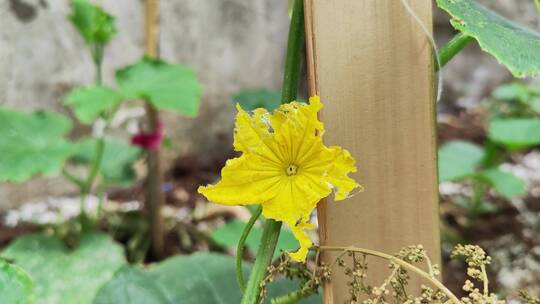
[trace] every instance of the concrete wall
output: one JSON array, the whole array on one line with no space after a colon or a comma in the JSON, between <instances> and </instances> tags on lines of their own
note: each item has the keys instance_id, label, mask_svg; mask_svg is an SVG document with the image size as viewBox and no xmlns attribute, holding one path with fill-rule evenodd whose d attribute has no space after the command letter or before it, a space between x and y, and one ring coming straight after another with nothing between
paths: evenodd
<instances>
[{"instance_id":1,"label":"concrete wall","mask_svg":"<svg viewBox=\"0 0 540 304\"><path fill-rule=\"evenodd\" d=\"M190 65L195 69L205 89L199 117L191 119L168 113L163 115L167 128L167 135L173 139L174 149L168 152L166 159L170 160L176 155L195 153L209 159L230 148L234 108L228 96L242 89L251 88L264 88L279 89L280 85L288 25L287 1L249 0L161 0L161 23L160 46L162 57L168 61ZM81 39L66 18L69 13L69 0L0 0L0 105L24 110L41 109L53 110L69 114L61 105L63 97L72 87L92 82L94 75L93 65ZM142 55L143 35L143 0L101 0L95 1L116 17L119 32L105 52L104 65L104 78L106 83L114 85L113 74L115 69L134 62ZM61 179L39 179L23 185L0 184L0 210L27 200L49 195L56 195L71 191Z\"/></svg>"}]
</instances>

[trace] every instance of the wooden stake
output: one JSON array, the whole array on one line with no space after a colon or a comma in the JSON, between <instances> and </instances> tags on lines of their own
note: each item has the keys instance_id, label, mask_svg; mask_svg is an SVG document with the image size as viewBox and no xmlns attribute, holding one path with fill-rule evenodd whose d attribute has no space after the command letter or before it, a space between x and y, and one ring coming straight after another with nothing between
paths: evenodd
<instances>
[{"instance_id":1,"label":"wooden stake","mask_svg":"<svg viewBox=\"0 0 540 304\"><path fill-rule=\"evenodd\" d=\"M305 7L310 93L319 95L325 104L321 117L326 126L325 140L328 145L337 144L348 149L356 159L359 171L354 175L366 190L343 202L323 202L318 212L322 244L333 246L357 246L394 254L403 246L422 244L429 252L433 263L439 263L440 254L434 94L431 44L414 17L409 15L399 0L305 0ZM347 279L342 270L334 269L332 281L324 290L324 303L343 303L348 297ZM431 0L408 0L418 17L431 29ZM368 275L372 284L378 286L389 273L387 265L370 260ZM336 254L328 254L322 258L330 263ZM415 286L419 281L412 280L411 285Z\"/></svg>"},{"instance_id":2,"label":"wooden stake","mask_svg":"<svg viewBox=\"0 0 540 304\"><path fill-rule=\"evenodd\" d=\"M160 149L148 151L147 160L148 175L146 182L145 202L150 218L151 240L153 259L159 259L163 257L164 243L164 235L163 220L161 214L161 209L164 204L164 196L161 188L163 183L163 179L160 160ZM158 58L158 35L159 29L158 25L159 15L159 0L146 0L145 4L145 47L146 55L151 58ZM146 106L147 116L149 120L149 127L151 132L155 132L158 127L160 119L158 111L147 101Z\"/></svg>"}]
</instances>

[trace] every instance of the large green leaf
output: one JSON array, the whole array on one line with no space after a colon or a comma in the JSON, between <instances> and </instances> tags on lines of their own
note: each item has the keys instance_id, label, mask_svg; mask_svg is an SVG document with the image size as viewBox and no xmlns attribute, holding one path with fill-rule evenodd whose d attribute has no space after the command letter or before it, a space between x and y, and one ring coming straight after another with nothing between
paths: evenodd
<instances>
[{"instance_id":1,"label":"large green leaf","mask_svg":"<svg viewBox=\"0 0 540 304\"><path fill-rule=\"evenodd\" d=\"M452 17L451 23L455 28L463 33L476 39L482 49L495 57L499 62L503 64L517 77L533 76L540 73L540 35L532 31L510 21L471 0L436 0L439 7L449 13Z\"/></svg>"},{"instance_id":2,"label":"large green leaf","mask_svg":"<svg viewBox=\"0 0 540 304\"><path fill-rule=\"evenodd\" d=\"M511 119L494 119L489 122L488 133L489 138L493 141L504 145L509 149L518 149L535 145L540 144L540 119L536 118L513 118Z\"/></svg>"},{"instance_id":3,"label":"large green leaf","mask_svg":"<svg viewBox=\"0 0 540 304\"><path fill-rule=\"evenodd\" d=\"M277 91L273 91L262 89L260 90L249 90L243 91L237 94L232 97L233 102L238 102L244 110L251 111L257 108L264 108L268 110L268 111L272 111L280 106L281 102L281 93Z\"/></svg>"},{"instance_id":4,"label":"large green leaf","mask_svg":"<svg viewBox=\"0 0 540 304\"><path fill-rule=\"evenodd\" d=\"M126 265L117 271L112 279L103 286L99 291L93 303L97 304L174 304L169 301L161 287L145 272L135 267Z\"/></svg>"},{"instance_id":5,"label":"large green leaf","mask_svg":"<svg viewBox=\"0 0 540 304\"><path fill-rule=\"evenodd\" d=\"M148 58L143 58L137 63L116 72L116 77L117 81L125 97L129 99L143 99L152 103L156 108L164 110L172 110L191 117L197 116L200 99L202 93L200 85L193 70L185 66L167 63L159 60L152 60Z\"/></svg>"},{"instance_id":6,"label":"large green leaf","mask_svg":"<svg viewBox=\"0 0 540 304\"><path fill-rule=\"evenodd\" d=\"M28 274L16 265L11 264L0 258L0 299L2 303L17 304L31 304L35 303L35 299L34 288L32 280Z\"/></svg>"},{"instance_id":7,"label":"large green leaf","mask_svg":"<svg viewBox=\"0 0 540 304\"><path fill-rule=\"evenodd\" d=\"M96 233L83 235L76 249L72 250L68 249L61 240L55 237L36 234L25 235L16 239L1 253L2 257L7 258L29 273L33 279L35 284L36 299L38 304L81 304L92 303L96 293L100 287L112 277L116 270L126 263L122 247L106 235Z\"/></svg>"},{"instance_id":8,"label":"large green leaf","mask_svg":"<svg viewBox=\"0 0 540 304\"><path fill-rule=\"evenodd\" d=\"M472 143L461 141L452 141L445 144L439 148L438 156L439 176L439 180L440 182L457 180L461 178L466 177L474 173L485 156L484 150L480 147Z\"/></svg>"},{"instance_id":9,"label":"large green leaf","mask_svg":"<svg viewBox=\"0 0 540 304\"><path fill-rule=\"evenodd\" d=\"M494 168L479 172L479 177L483 179L493 186L494 189L505 198L510 199L515 197L524 195L527 193L526 189L526 185L524 181L520 178L509 172L502 171L498 168Z\"/></svg>"},{"instance_id":10,"label":"large green leaf","mask_svg":"<svg viewBox=\"0 0 540 304\"><path fill-rule=\"evenodd\" d=\"M118 184L125 185L133 182L136 176L132 166L134 161L140 157L141 153L140 149L124 142L110 138L105 138L105 147L101 167L101 172L106 184ZM76 151L73 156L72 161L75 163L79 163L88 164L92 162L95 156L98 139L96 138L86 138L76 143Z\"/></svg>"},{"instance_id":11,"label":"large green leaf","mask_svg":"<svg viewBox=\"0 0 540 304\"><path fill-rule=\"evenodd\" d=\"M68 119L56 113L39 111L31 113L23 113L5 108L0 108L0 181L9 181L22 182L37 174L54 175L59 173L65 161L72 152L72 146L63 137L71 130L72 124Z\"/></svg>"},{"instance_id":12,"label":"large green leaf","mask_svg":"<svg viewBox=\"0 0 540 304\"><path fill-rule=\"evenodd\" d=\"M84 39L86 43L90 45L95 44L99 44L103 45L107 44L116 32L116 29L114 21L114 17L108 14L100 7L92 4L86 0L72 0L71 3L72 12L69 18L75 27Z\"/></svg>"},{"instance_id":13,"label":"large green leaf","mask_svg":"<svg viewBox=\"0 0 540 304\"><path fill-rule=\"evenodd\" d=\"M209 253L200 253L189 256L179 256L170 258L150 269L150 274L154 280L160 284L166 292L169 299L172 303L195 304L234 303L240 303L242 294L237 284L234 267L234 257ZM268 298L270 298L290 292L297 288L297 284L286 280L281 280L270 286ZM300 302L303 303L322 303L316 295ZM244 267L244 272L247 277L252 265L245 262Z\"/></svg>"},{"instance_id":14,"label":"large green leaf","mask_svg":"<svg viewBox=\"0 0 540 304\"><path fill-rule=\"evenodd\" d=\"M237 220L233 220L228 222L224 225L214 230L211 236L214 241L222 246L229 247L236 247L246 224L247 223ZM294 251L299 247L297 242L290 230L282 228L275 252L274 257L275 258L280 255L282 251ZM246 246L252 253L256 254L257 252L262 234L260 227L254 226L251 231L246 241Z\"/></svg>"},{"instance_id":15,"label":"large green leaf","mask_svg":"<svg viewBox=\"0 0 540 304\"><path fill-rule=\"evenodd\" d=\"M116 92L110 88L105 86L89 86L75 89L68 95L65 101L65 105L70 106L73 110L76 116L82 123L89 124L93 122L97 118L104 113L111 110L121 102L121 96Z\"/></svg>"}]
</instances>

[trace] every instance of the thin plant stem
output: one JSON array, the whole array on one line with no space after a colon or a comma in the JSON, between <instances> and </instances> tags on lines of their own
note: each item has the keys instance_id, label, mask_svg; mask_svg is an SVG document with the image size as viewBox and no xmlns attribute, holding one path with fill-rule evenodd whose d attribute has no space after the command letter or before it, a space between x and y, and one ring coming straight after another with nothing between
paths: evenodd
<instances>
[{"instance_id":1,"label":"thin plant stem","mask_svg":"<svg viewBox=\"0 0 540 304\"><path fill-rule=\"evenodd\" d=\"M80 203L81 213L81 219L83 228L87 228L88 224L88 216L86 212L86 203L88 195L91 193L96 179L100 171L105 147L105 141L103 136L101 136L96 143L95 154L94 158L91 164L90 172L81 190L81 199Z\"/></svg>"},{"instance_id":2,"label":"thin plant stem","mask_svg":"<svg viewBox=\"0 0 540 304\"><path fill-rule=\"evenodd\" d=\"M86 209L86 203L88 195L91 193L96 179L99 174L101 168L105 146L105 141L103 136L101 136L96 144L94 157L91 163L89 175L83 183L79 185L80 191L80 215L81 225L84 231L90 224ZM104 46L100 44L95 44L91 51L96 70L95 85L102 85L102 70L103 52Z\"/></svg>"},{"instance_id":3,"label":"thin plant stem","mask_svg":"<svg viewBox=\"0 0 540 304\"><path fill-rule=\"evenodd\" d=\"M261 283L265 277L268 265L271 263L281 228L282 223L271 219L267 219L264 226L263 232L254 265L252 269L244 295L241 304L255 304L259 303Z\"/></svg>"},{"instance_id":4,"label":"thin plant stem","mask_svg":"<svg viewBox=\"0 0 540 304\"><path fill-rule=\"evenodd\" d=\"M437 71L441 68L447 63L467 45L474 40L474 38L460 32L454 36L445 46L441 48L438 55L440 64L441 66L435 65L435 71Z\"/></svg>"},{"instance_id":5,"label":"thin plant stem","mask_svg":"<svg viewBox=\"0 0 540 304\"><path fill-rule=\"evenodd\" d=\"M294 2L289 31L282 90L282 96L281 103L289 103L297 98L298 83L302 58L302 53L304 45L304 13L303 0L295 0ZM259 302L261 283L265 276L268 266L271 262L280 233L282 223L271 219L267 219L264 225L263 232L256 259L245 290L241 304L255 304Z\"/></svg>"},{"instance_id":6,"label":"thin plant stem","mask_svg":"<svg viewBox=\"0 0 540 304\"><path fill-rule=\"evenodd\" d=\"M245 283L242 269L242 265L243 255L245 247L245 243L254 225L260 216L262 212L262 207L257 205L257 209L253 213L251 217L245 227L243 231L237 246L236 261L236 275L238 284L242 292L246 291L245 290Z\"/></svg>"},{"instance_id":7,"label":"thin plant stem","mask_svg":"<svg viewBox=\"0 0 540 304\"><path fill-rule=\"evenodd\" d=\"M69 172L66 168L63 168L61 173L67 180L71 182L75 185L80 189L82 189L84 186L84 181L78 177Z\"/></svg>"},{"instance_id":8,"label":"thin plant stem","mask_svg":"<svg viewBox=\"0 0 540 304\"><path fill-rule=\"evenodd\" d=\"M164 233L163 220L161 214L161 209L164 204L164 196L161 188L163 183L161 164L160 149L158 148L147 153L147 174L145 199L146 207L149 212L150 218L151 244L153 257L158 260L163 256L164 246ZM158 35L159 29L158 25L159 13L159 0L146 0L145 5L145 49L146 55L150 58L158 58ZM159 126L160 119L158 110L147 100L145 106L147 115L149 122L149 128L151 132L155 132Z\"/></svg>"},{"instance_id":9,"label":"thin plant stem","mask_svg":"<svg viewBox=\"0 0 540 304\"><path fill-rule=\"evenodd\" d=\"M443 292L450 300L448 303L460 304L461 303L457 297L445 286L439 281L435 279L428 273L419 268L400 259L391 255L377 251L363 248L355 247L333 246L318 246L319 250L326 251L356 252L362 253L368 255L373 256L387 260L397 264L405 269L413 272L428 281Z\"/></svg>"}]
</instances>

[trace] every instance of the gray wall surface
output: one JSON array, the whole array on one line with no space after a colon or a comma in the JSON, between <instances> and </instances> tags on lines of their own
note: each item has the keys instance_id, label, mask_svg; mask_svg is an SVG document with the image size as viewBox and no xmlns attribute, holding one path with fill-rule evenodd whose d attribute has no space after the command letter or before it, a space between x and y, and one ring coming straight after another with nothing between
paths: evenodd
<instances>
[{"instance_id":1,"label":"gray wall surface","mask_svg":"<svg viewBox=\"0 0 540 304\"><path fill-rule=\"evenodd\" d=\"M195 153L205 160L222 154L230 148L234 110L230 95L247 88L262 88L279 89L280 85L288 25L287 2L282 1L252 0L161 0L161 17L160 50L162 58L171 62L189 65L193 67L203 85L203 95L199 117L192 119L168 112L163 115L167 136L171 137L174 148L168 151L165 158L168 162L176 156ZM66 18L69 13L69 0L0 0L0 105L22 110L45 109L70 114L61 104L66 93L76 86L93 83L94 68L83 42ZM116 18L119 32L105 52L104 65L104 79L107 84L114 85L114 70L138 60L143 53L143 0L101 0L93 2L101 5ZM50 195L57 195L71 191L61 179L38 179L22 185L0 184L0 210L28 200Z\"/></svg>"}]
</instances>

